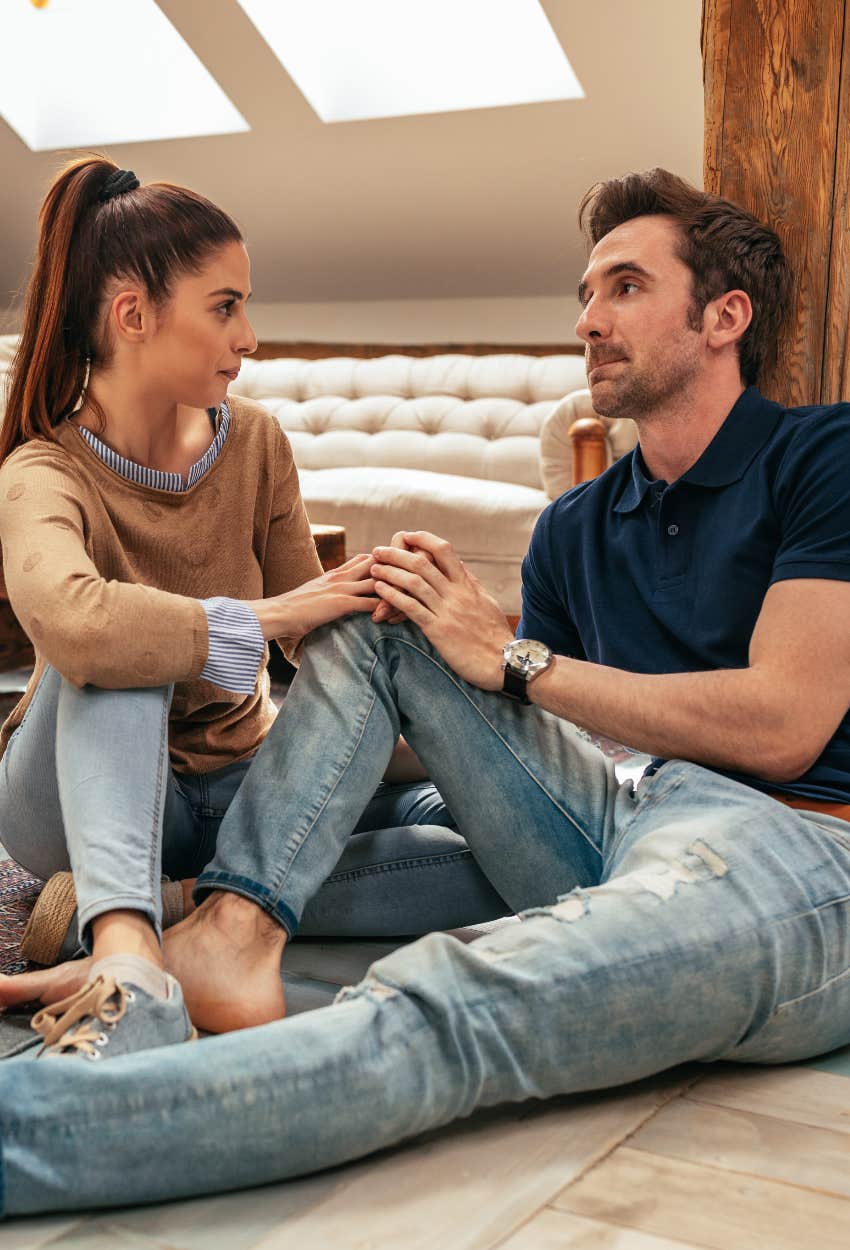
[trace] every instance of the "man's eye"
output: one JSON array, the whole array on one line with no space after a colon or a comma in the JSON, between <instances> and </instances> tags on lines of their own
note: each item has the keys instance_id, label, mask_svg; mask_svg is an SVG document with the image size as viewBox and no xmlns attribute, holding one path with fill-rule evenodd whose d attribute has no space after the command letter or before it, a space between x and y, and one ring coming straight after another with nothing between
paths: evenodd
<instances>
[{"instance_id":1,"label":"man's eye","mask_svg":"<svg viewBox=\"0 0 850 1250\"><path fill-rule=\"evenodd\" d=\"M629 281L623 281L620 288L623 293L630 293L639 289L638 285L636 283Z\"/></svg>"},{"instance_id":2,"label":"man's eye","mask_svg":"<svg viewBox=\"0 0 850 1250\"><path fill-rule=\"evenodd\" d=\"M219 305L216 310L218 312L222 312L225 316L229 316L235 302L231 300Z\"/></svg>"}]
</instances>

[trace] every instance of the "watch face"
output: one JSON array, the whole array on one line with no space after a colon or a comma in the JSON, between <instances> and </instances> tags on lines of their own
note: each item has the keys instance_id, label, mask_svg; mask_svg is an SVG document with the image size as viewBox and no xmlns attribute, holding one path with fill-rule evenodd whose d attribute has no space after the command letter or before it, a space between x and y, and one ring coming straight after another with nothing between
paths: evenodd
<instances>
[{"instance_id":1,"label":"watch face","mask_svg":"<svg viewBox=\"0 0 850 1250\"><path fill-rule=\"evenodd\" d=\"M519 640L514 652L515 658L532 664L547 660L549 653L549 648L544 644L535 640Z\"/></svg>"},{"instance_id":2,"label":"watch face","mask_svg":"<svg viewBox=\"0 0 850 1250\"><path fill-rule=\"evenodd\" d=\"M512 642L506 648L506 659L512 669L525 673L531 673L547 667L553 655L548 646L536 640L519 639Z\"/></svg>"}]
</instances>

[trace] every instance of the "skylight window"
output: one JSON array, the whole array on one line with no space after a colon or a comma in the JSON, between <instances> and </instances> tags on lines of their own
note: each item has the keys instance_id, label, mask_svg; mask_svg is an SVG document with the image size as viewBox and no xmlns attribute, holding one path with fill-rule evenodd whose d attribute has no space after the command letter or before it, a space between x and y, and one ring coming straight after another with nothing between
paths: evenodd
<instances>
[{"instance_id":1,"label":"skylight window","mask_svg":"<svg viewBox=\"0 0 850 1250\"><path fill-rule=\"evenodd\" d=\"M2 11L3 71L0 75L0 113L30 149L35 151L241 132L251 129L154 0L52 0L40 9L27 0L4 0Z\"/></svg>"},{"instance_id":2,"label":"skylight window","mask_svg":"<svg viewBox=\"0 0 850 1250\"><path fill-rule=\"evenodd\" d=\"M320 118L326 123L501 106L584 97L582 88L538 0L238 0Z\"/></svg>"}]
</instances>

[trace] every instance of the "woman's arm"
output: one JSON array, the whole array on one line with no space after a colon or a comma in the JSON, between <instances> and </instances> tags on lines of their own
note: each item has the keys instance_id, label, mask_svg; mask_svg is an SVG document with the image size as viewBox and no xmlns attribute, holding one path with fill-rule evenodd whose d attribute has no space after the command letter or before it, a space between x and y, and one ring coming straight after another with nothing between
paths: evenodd
<instances>
[{"instance_id":1,"label":"woman's arm","mask_svg":"<svg viewBox=\"0 0 850 1250\"><path fill-rule=\"evenodd\" d=\"M60 450L35 441L18 450L0 469L0 527L7 594L20 623L43 657L76 686L90 684L116 689L158 685L197 678L207 657L207 623L200 601L143 585L104 579L86 551L85 490Z\"/></svg>"}]
</instances>

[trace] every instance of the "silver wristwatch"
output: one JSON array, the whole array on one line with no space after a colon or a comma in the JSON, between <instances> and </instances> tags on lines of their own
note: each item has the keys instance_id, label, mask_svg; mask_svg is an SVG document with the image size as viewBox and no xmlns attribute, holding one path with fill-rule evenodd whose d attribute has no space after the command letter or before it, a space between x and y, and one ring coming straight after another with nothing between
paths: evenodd
<instances>
[{"instance_id":1,"label":"silver wristwatch","mask_svg":"<svg viewBox=\"0 0 850 1250\"><path fill-rule=\"evenodd\" d=\"M540 641L526 639L513 639L503 647L503 682L502 693L509 698L528 705L527 685L549 667L553 661L554 655L550 648Z\"/></svg>"}]
</instances>

